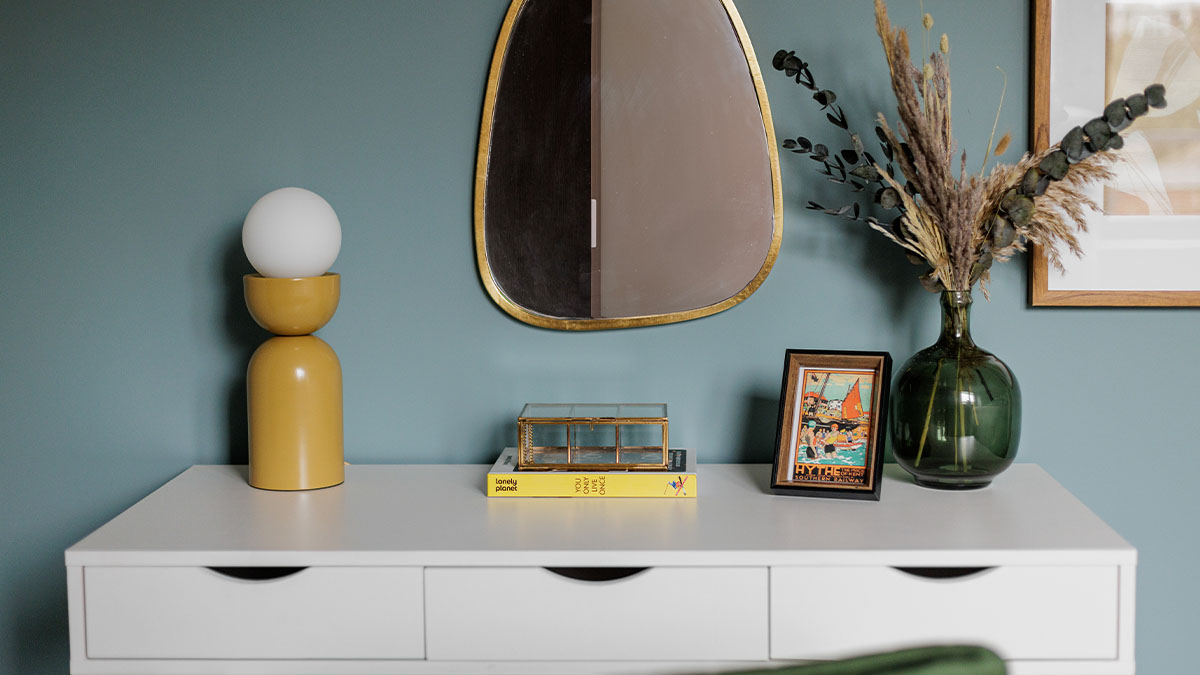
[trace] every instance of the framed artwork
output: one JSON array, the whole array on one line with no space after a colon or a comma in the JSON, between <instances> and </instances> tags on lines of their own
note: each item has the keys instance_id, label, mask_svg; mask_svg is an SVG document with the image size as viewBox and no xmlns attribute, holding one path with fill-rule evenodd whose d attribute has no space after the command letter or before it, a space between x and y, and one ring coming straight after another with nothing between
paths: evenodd
<instances>
[{"instance_id":1,"label":"framed artwork","mask_svg":"<svg viewBox=\"0 0 1200 675\"><path fill-rule=\"evenodd\" d=\"M1074 127L1101 113L1106 102L1141 91L1151 83L1165 84L1168 107L1152 111L1124 134L1125 142L1111 180L1093 187L1092 196L1100 208L1088 215L1088 232L1081 235L1082 258L1064 255L1064 272L1050 267L1043 252L1035 246L1031 256L1030 284L1032 305L1083 306L1200 306L1200 138L1200 0L1033 0L1033 107L1032 134L1035 150L1043 149Z\"/></svg>"},{"instance_id":2,"label":"framed artwork","mask_svg":"<svg viewBox=\"0 0 1200 675\"><path fill-rule=\"evenodd\" d=\"M771 486L772 491L781 494L879 500L891 368L891 359L887 352L819 351L792 349L786 351Z\"/></svg>"}]
</instances>

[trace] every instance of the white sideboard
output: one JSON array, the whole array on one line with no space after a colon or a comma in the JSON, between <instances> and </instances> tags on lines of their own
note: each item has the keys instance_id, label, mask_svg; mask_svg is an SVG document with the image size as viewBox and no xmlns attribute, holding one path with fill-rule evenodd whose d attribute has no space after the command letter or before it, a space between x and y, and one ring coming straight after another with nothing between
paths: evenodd
<instances>
[{"instance_id":1,"label":"white sideboard","mask_svg":"<svg viewBox=\"0 0 1200 675\"><path fill-rule=\"evenodd\" d=\"M485 465L349 465L344 485L307 492L269 492L248 487L244 466L193 466L66 551L72 673L414 673L715 672L834 658L921 644L974 643L995 648L1017 674L1102 675L1134 672L1135 550L1037 465L1016 464L985 490L949 493L916 487L897 466L887 465L879 503L770 495L768 465L699 465L696 500L486 498Z\"/></svg>"}]
</instances>

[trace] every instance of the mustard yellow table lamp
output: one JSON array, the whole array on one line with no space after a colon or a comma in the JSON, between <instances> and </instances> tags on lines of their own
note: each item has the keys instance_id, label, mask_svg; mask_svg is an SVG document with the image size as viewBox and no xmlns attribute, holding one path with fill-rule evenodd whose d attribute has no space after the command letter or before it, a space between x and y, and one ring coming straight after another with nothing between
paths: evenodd
<instances>
[{"instance_id":1,"label":"mustard yellow table lamp","mask_svg":"<svg viewBox=\"0 0 1200 675\"><path fill-rule=\"evenodd\" d=\"M340 294L340 275L328 272L341 248L341 228L335 212L323 198L305 189L290 187L267 193L249 210L242 231L244 250L258 274L244 275L244 294L250 314L260 326L276 334L257 349L249 361L247 375L249 447L249 484L254 487L271 490L305 490L332 486L344 482L342 382L341 365L333 348L312 333L326 324L337 310Z\"/></svg>"}]
</instances>

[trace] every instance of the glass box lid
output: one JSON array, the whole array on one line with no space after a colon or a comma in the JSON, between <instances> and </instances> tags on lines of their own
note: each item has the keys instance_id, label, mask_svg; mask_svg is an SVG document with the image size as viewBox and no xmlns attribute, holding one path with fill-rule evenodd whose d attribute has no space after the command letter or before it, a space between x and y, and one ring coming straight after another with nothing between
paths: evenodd
<instances>
[{"instance_id":1,"label":"glass box lid","mask_svg":"<svg viewBox=\"0 0 1200 675\"><path fill-rule=\"evenodd\" d=\"M564 419L568 418L581 419L643 419L657 421L667 419L667 404L628 403L612 404L574 404L570 403L550 404L538 404L530 403L525 405L520 415L523 419Z\"/></svg>"}]
</instances>

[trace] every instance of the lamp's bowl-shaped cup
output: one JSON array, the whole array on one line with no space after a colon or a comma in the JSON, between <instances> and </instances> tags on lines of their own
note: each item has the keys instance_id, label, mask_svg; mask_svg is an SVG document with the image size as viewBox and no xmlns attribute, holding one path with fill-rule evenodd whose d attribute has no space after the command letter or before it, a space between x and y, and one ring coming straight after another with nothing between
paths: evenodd
<instances>
[{"instance_id":1,"label":"lamp's bowl-shaped cup","mask_svg":"<svg viewBox=\"0 0 1200 675\"><path fill-rule=\"evenodd\" d=\"M255 274L244 275L244 295L250 314L259 325L277 335L293 336L310 334L324 326L336 312L340 297L340 274L327 273L316 277L284 278L270 278Z\"/></svg>"}]
</instances>

